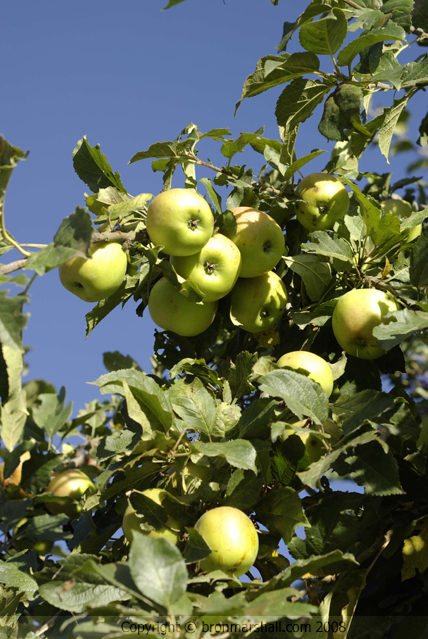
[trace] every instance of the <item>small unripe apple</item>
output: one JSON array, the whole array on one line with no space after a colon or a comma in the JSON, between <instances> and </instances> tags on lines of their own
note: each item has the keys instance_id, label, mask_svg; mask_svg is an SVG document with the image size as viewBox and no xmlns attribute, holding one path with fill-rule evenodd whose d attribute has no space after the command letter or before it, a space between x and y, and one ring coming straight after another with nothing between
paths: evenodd
<instances>
[{"instance_id":1,"label":"small unripe apple","mask_svg":"<svg viewBox=\"0 0 428 639\"><path fill-rule=\"evenodd\" d=\"M381 202L381 209L385 214L390 213L399 218L408 218L413 212L411 204L404 200L397 198L390 198ZM419 237L422 231L422 225L421 223L408 230L408 234L407 241L410 242Z\"/></svg>"},{"instance_id":2,"label":"small unripe apple","mask_svg":"<svg viewBox=\"0 0 428 639\"><path fill-rule=\"evenodd\" d=\"M102 242L92 245L89 251L90 258L88 259L78 256L72 258L59 267L59 274L61 282L65 288L86 302L93 303L103 300L113 294L120 286L124 279L127 267L127 257L120 244L116 242Z\"/></svg>"},{"instance_id":3,"label":"small unripe apple","mask_svg":"<svg viewBox=\"0 0 428 639\"><path fill-rule=\"evenodd\" d=\"M394 298L383 292L376 289L353 289L341 297L335 307L332 319L333 332L339 344L345 352L356 357L369 360L376 359L384 355L385 351L379 346L377 339L373 336L373 329L381 323L384 315L400 309Z\"/></svg>"},{"instance_id":4,"label":"small unripe apple","mask_svg":"<svg viewBox=\"0 0 428 639\"><path fill-rule=\"evenodd\" d=\"M345 187L339 179L332 175L321 173L313 173L302 179L296 190L296 194L301 201L296 203L296 217L301 224L310 231L332 229L335 222L343 218L349 209L349 197Z\"/></svg>"},{"instance_id":5,"label":"small unripe apple","mask_svg":"<svg viewBox=\"0 0 428 639\"><path fill-rule=\"evenodd\" d=\"M136 509L129 503L124 513L122 526L125 537L131 544L133 537L133 532L138 531L153 538L161 538L169 540L174 544L177 544L179 537L179 531L181 527L179 523L171 517L168 517L166 524L158 529L147 532L141 528L140 523L143 521L142 518L138 517ZM157 504L161 506L163 501L167 495L167 491L157 488L145 489L142 494L150 498Z\"/></svg>"},{"instance_id":6,"label":"small unripe apple","mask_svg":"<svg viewBox=\"0 0 428 639\"><path fill-rule=\"evenodd\" d=\"M196 529L211 549L211 554L200 563L201 569L205 571L221 570L227 573L231 573L238 577L248 571L253 565L256 559L259 547L259 541L257 532L253 523L247 515L237 508L225 506L221 506L205 512L199 519L195 525Z\"/></svg>"},{"instance_id":7,"label":"small unripe apple","mask_svg":"<svg viewBox=\"0 0 428 639\"><path fill-rule=\"evenodd\" d=\"M77 518L82 509L78 502L86 491L90 494L96 493L96 489L91 479L82 471L78 469L69 469L55 473L46 490L47 492L51 492L54 496L65 497L69 497L77 503L64 501L46 502L46 508L53 514L65 514L72 519Z\"/></svg>"},{"instance_id":8,"label":"small unripe apple","mask_svg":"<svg viewBox=\"0 0 428 639\"><path fill-rule=\"evenodd\" d=\"M308 455L309 465L319 460L322 456L326 454L327 450L326 446L323 440L310 432L305 433L299 432L295 434L297 434L305 445L306 451Z\"/></svg>"},{"instance_id":9,"label":"small unripe apple","mask_svg":"<svg viewBox=\"0 0 428 639\"><path fill-rule=\"evenodd\" d=\"M241 325L242 329L252 333L256 333L270 328L278 322L284 313L288 298L285 285L279 276L272 271L255 278L239 278L231 293L231 317L234 322Z\"/></svg>"},{"instance_id":10,"label":"small unripe apple","mask_svg":"<svg viewBox=\"0 0 428 639\"><path fill-rule=\"evenodd\" d=\"M278 360L277 365L282 368L289 368L293 370L303 369L308 372L308 377L319 384L329 398L332 392L334 383L332 371L328 363L322 358L315 354L308 351L294 351L285 354Z\"/></svg>"},{"instance_id":11,"label":"small unripe apple","mask_svg":"<svg viewBox=\"0 0 428 639\"><path fill-rule=\"evenodd\" d=\"M43 556L50 552L53 546L53 541L49 540L43 540L43 539L31 541L30 539L20 538L13 541L15 548L20 551L23 550L35 550L36 553ZM16 526L13 532L14 536L15 536L22 531L18 530L25 525L29 521L28 518L23 518Z\"/></svg>"},{"instance_id":12,"label":"small unripe apple","mask_svg":"<svg viewBox=\"0 0 428 639\"><path fill-rule=\"evenodd\" d=\"M285 239L281 228L273 218L266 213L249 207L237 207L232 210L236 220L237 229L233 241L240 251L242 258L241 278L254 278L274 269L284 252L285 246Z\"/></svg>"},{"instance_id":13,"label":"small unripe apple","mask_svg":"<svg viewBox=\"0 0 428 639\"><path fill-rule=\"evenodd\" d=\"M199 252L208 241L214 230L214 219L209 205L204 198L192 189L175 188L165 191L156 196L149 205L146 220L146 228L151 241L157 246L162 245L164 253L177 256L187 256Z\"/></svg>"},{"instance_id":14,"label":"small unripe apple","mask_svg":"<svg viewBox=\"0 0 428 639\"><path fill-rule=\"evenodd\" d=\"M150 315L154 323L162 329L172 331L179 335L188 337L197 335L205 331L211 324L215 317L217 309L217 302L200 302L196 303L191 301L179 292L166 278L162 278L155 284L150 293L148 305Z\"/></svg>"}]
</instances>

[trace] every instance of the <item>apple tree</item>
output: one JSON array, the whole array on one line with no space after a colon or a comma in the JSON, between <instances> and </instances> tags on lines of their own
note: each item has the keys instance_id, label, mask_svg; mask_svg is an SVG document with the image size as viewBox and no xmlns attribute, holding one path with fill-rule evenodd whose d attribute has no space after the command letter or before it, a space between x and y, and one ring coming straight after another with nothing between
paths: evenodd
<instances>
[{"instance_id":1,"label":"apple tree","mask_svg":"<svg viewBox=\"0 0 428 639\"><path fill-rule=\"evenodd\" d=\"M311 639L426 636L428 593L428 388L424 377L428 351L428 234L427 225L428 112L421 120L417 140L405 134L411 104L426 104L428 77L428 12L425 0L307 0L296 23L285 22L277 52L261 56L255 70L244 69L241 102L282 85L275 111L279 136L269 140L261 130L234 138L224 126L203 132L191 122L173 139L136 150L130 162L148 161L163 177L163 193L132 196L98 145L81 138L73 152L74 168L89 195L62 221L51 242L41 247L22 246L8 231L4 198L10 177L27 155L3 138L0 142L1 254L17 249L20 257L1 266L0 319L1 481L0 637L66 639L247 637L262 635ZM22 338L30 287L36 276L54 277L58 268L65 288L95 305L86 314L87 337L111 311L119 316L123 304L134 305L138 316L150 312L156 324L151 371L143 371L132 356L107 351L94 400L74 417L63 393L44 380L22 381L26 353ZM299 131L312 123L322 105L318 126L323 146L299 158L294 147ZM409 171L394 182L388 165L390 153L409 154ZM175 252L178 243L203 223L205 236L187 253ZM216 166L203 153L207 138L219 143L222 159ZM240 151L253 155L253 168L239 162ZM368 154L375 154L378 172L368 170ZM337 489L336 480L351 480L349 491ZM300 44L296 53L286 52L291 38ZM16 297L9 293L12 284L23 288ZM324 168L312 169L326 152ZM180 216L192 209L191 223ZM167 9L185 0L170 0ZM220 279L212 292L213 274Z\"/></svg>"}]
</instances>

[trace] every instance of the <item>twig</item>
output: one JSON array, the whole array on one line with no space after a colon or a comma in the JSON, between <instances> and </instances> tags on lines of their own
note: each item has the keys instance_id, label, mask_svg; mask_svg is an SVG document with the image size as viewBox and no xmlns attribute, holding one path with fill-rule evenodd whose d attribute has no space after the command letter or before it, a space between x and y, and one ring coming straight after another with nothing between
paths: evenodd
<instances>
[{"instance_id":1,"label":"twig","mask_svg":"<svg viewBox=\"0 0 428 639\"><path fill-rule=\"evenodd\" d=\"M15 271L23 268L27 262L27 258L25 258L10 263L2 266L0 266L0 275L4 275Z\"/></svg>"},{"instance_id":2,"label":"twig","mask_svg":"<svg viewBox=\"0 0 428 639\"><path fill-rule=\"evenodd\" d=\"M358 10L364 11L364 8L360 6L352 0L344 0L345 3L354 8Z\"/></svg>"}]
</instances>

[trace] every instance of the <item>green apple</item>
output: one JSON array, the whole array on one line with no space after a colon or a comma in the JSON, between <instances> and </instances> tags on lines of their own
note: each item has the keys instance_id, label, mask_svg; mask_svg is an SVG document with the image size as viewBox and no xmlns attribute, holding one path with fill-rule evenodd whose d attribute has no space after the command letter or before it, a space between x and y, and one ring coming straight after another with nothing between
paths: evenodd
<instances>
[{"instance_id":1,"label":"green apple","mask_svg":"<svg viewBox=\"0 0 428 639\"><path fill-rule=\"evenodd\" d=\"M241 253L242 259L241 278L253 278L268 272L274 268L284 253L285 245L285 239L281 228L273 218L266 213L249 207L238 207L231 210L235 216L237 228L235 236L232 238Z\"/></svg>"},{"instance_id":2,"label":"green apple","mask_svg":"<svg viewBox=\"0 0 428 639\"><path fill-rule=\"evenodd\" d=\"M308 351L294 351L285 354L278 360L277 365L282 368L289 368L297 371L301 369L308 372L308 377L319 384L329 398L332 392L334 382L331 369L328 363L322 358L315 354Z\"/></svg>"},{"instance_id":3,"label":"green apple","mask_svg":"<svg viewBox=\"0 0 428 639\"><path fill-rule=\"evenodd\" d=\"M349 209L349 197L345 187L339 179L332 175L321 173L313 173L302 179L296 190L296 194L301 201L296 202L296 216L298 220L304 227L310 231L332 229L335 222L343 218Z\"/></svg>"},{"instance_id":4,"label":"green apple","mask_svg":"<svg viewBox=\"0 0 428 639\"><path fill-rule=\"evenodd\" d=\"M127 267L127 257L120 244L116 242L101 242L92 245L89 251L91 257L87 259L79 256L72 258L59 267L59 274L61 282L66 289L85 301L92 303L100 301L113 294L123 282Z\"/></svg>"},{"instance_id":5,"label":"green apple","mask_svg":"<svg viewBox=\"0 0 428 639\"><path fill-rule=\"evenodd\" d=\"M231 318L233 322L248 332L255 333L269 329L277 323L283 314L287 303L287 290L281 278L272 271L258 277L243 279L239 278L231 294Z\"/></svg>"},{"instance_id":6,"label":"green apple","mask_svg":"<svg viewBox=\"0 0 428 639\"><path fill-rule=\"evenodd\" d=\"M204 302L211 302L222 298L229 293L237 281L241 268L241 254L235 243L222 234L218 233L210 238L200 252L190 256L172 256L170 260L178 274L184 278L194 282L205 296Z\"/></svg>"},{"instance_id":7,"label":"green apple","mask_svg":"<svg viewBox=\"0 0 428 639\"><path fill-rule=\"evenodd\" d=\"M247 572L253 565L257 556L259 545L258 534L254 525L248 516L236 507L221 506L210 510L204 513L195 524L195 528L204 539L212 551L208 557L201 561L200 565L201 569L207 572L215 570L219 570L239 576Z\"/></svg>"},{"instance_id":8,"label":"green apple","mask_svg":"<svg viewBox=\"0 0 428 639\"><path fill-rule=\"evenodd\" d=\"M44 556L45 555L50 552L53 546L53 541L49 540L45 540L41 539L32 541L28 539L18 538L13 542L16 549L20 551L23 550L35 550L37 554ZM23 518L16 526L13 531L14 537L21 533L25 532L18 530L25 525L29 521L28 518Z\"/></svg>"},{"instance_id":9,"label":"green apple","mask_svg":"<svg viewBox=\"0 0 428 639\"><path fill-rule=\"evenodd\" d=\"M76 503L65 501L46 502L47 509L54 515L63 513L72 519L77 518L82 509L78 502L86 491L90 494L96 493L96 489L91 479L82 471L78 469L67 469L67 470L56 472L53 477L46 490L55 496L64 497L70 497Z\"/></svg>"},{"instance_id":10,"label":"green apple","mask_svg":"<svg viewBox=\"0 0 428 639\"><path fill-rule=\"evenodd\" d=\"M126 509L123 518L123 522L122 526L125 537L131 544L133 537L133 532L138 531L153 538L161 538L166 539L177 545L179 537L180 524L171 517L168 517L166 524L157 530L153 530L148 533L140 527L140 523L144 520L136 514L138 513L130 503ZM157 504L161 506L163 501L167 495L167 491L157 488L145 489L142 494L150 498Z\"/></svg>"},{"instance_id":11,"label":"green apple","mask_svg":"<svg viewBox=\"0 0 428 639\"><path fill-rule=\"evenodd\" d=\"M399 306L394 298L383 292L375 289L353 289L341 297L335 307L332 319L333 331L337 341L345 352L358 358L370 360L380 357L386 353L379 345L373 334L373 329L382 322L383 317L388 313L398 310Z\"/></svg>"},{"instance_id":12,"label":"green apple","mask_svg":"<svg viewBox=\"0 0 428 639\"><path fill-rule=\"evenodd\" d=\"M323 440L319 437L310 432L305 433L299 432L295 434L297 434L305 445L306 451L308 455L309 465L319 460L322 456L326 454L327 450L326 446Z\"/></svg>"},{"instance_id":13,"label":"green apple","mask_svg":"<svg viewBox=\"0 0 428 639\"><path fill-rule=\"evenodd\" d=\"M196 303L191 301L179 292L166 278L161 278L154 286L151 291L148 304L149 312L154 323L162 329L172 331L179 335L188 337L197 335L203 332L210 326L214 319L217 309L217 302L200 302Z\"/></svg>"},{"instance_id":14,"label":"green apple","mask_svg":"<svg viewBox=\"0 0 428 639\"><path fill-rule=\"evenodd\" d=\"M391 213L401 219L409 217L413 212L411 204L404 200L396 198L390 198L381 202L381 209L386 214ZM410 242L419 237L422 231L422 225L421 223L408 230L408 234L407 241Z\"/></svg>"},{"instance_id":15,"label":"green apple","mask_svg":"<svg viewBox=\"0 0 428 639\"><path fill-rule=\"evenodd\" d=\"M148 209L146 220L146 229L151 241L157 246L162 245L164 253L176 256L187 256L199 252L208 241L213 233L214 225L214 219L209 205L204 198L192 189L175 188L161 193L152 200Z\"/></svg>"}]
</instances>

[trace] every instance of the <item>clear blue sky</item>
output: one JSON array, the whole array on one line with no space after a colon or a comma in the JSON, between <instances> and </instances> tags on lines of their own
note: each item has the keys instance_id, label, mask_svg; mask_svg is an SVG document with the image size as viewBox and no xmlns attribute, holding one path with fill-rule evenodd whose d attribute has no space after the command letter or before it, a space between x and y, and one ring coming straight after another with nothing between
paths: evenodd
<instances>
[{"instance_id":1,"label":"clear blue sky","mask_svg":"<svg viewBox=\"0 0 428 639\"><path fill-rule=\"evenodd\" d=\"M132 156L155 142L173 139L192 120L202 131L227 126L236 137L241 131L252 132L264 124L266 136L278 138L273 108L282 87L244 102L234 120L234 108L246 76L254 71L258 58L275 52L275 47L281 38L283 20L293 21L307 4L281 0L276 8L267 0L189 0L165 12L160 11L167 0L128 0L124 3L76 0L67 4L46 0L39 4L26 0L2 6L2 61L1 132L11 144L30 151L29 158L14 171L6 199L6 225L20 242L49 243L63 218L84 202L86 187L73 171L72 152L78 140L86 134L90 145L98 144L132 195L144 192L158 193L162 186L160 174L152 172L149 161L126 165ZM25 308L31 315L23 340L31 349L26 358L30 368L27 379L46 378L58 388L65 384L68 399L74 401L74 413L92 399L99 397L97 388L86 384L106 372L102 360L102 352L117 350L136 359L146 372L150 372L154 327L147 312L142 320L136 316L134 302L129 302L123 311L117 309L85 340L85 314L92 307L63 289L56 270L36 279L31 289L31 304ZM298 157L315 148L333 149L316 131L321 112L313 124L303 125L297 144ZM220 162L219 147L212 142L200 148L200 157ZM372 167L381 172L390 170L379 152L370 154ZM259 166L260 160L250 152L236 160ZM327 155L311 164L309 173L321 169L327 160ZM396 179L400 176L400 160L390 163ZM296 35L288 51L301 50ZM179 171L172 186L184 186ZM12 252L3 257L2 263L19 257Z\"/></svg>"}]
</instances>

